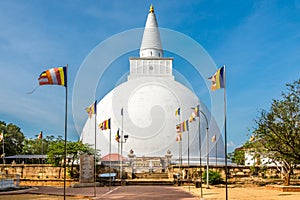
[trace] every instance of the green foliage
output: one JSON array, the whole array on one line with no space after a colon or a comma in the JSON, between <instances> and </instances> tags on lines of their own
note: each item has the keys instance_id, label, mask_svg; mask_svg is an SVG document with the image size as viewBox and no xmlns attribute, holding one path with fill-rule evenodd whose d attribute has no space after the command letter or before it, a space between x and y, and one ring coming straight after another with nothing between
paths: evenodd
<instances>
[{"instance_id":1,"label":"green foliage","mask_svg":"<svg viewBox=\"0 0 300 200\"><path fill-rule=\"evenodd\" d=\"M229 153L228 157L230 158L232 162L237 164L238 165L244 165L245 163L245 153L244 149L240 148L238 148L233 151L235 152Z\"/></svg>"},{"instance_id":2,"label":"green foliage","mask_svg":"<svg viewBox=\"0 0 300 200\"><path fill-rule=\"evenodd\" d=\"M58 136L54 141L49 144L47 155L48 155L47 162L55 166L60 166L64 157L64 141L61 136Z\"/></svg>"},{"instance_id":3,"label":"green foliage","mask_svg":"<svg viewBox=\"0 0 300 200\"><path fill-rule=\"evenodd\" d=\"M26 138L23 143L22 154L29 155L40 155L44 154L45 156L48 152L48 149L50 145L53 141L54 140L54 136L47 136L41 139L38 139L38 135L36 135L35 139L31 139L31 138L28 139Z\"/></svg>"},{"instance_id":4,"label":"green foliage","mask_svg":"<svg viewBox=\"0 0 300 200\"><path fill-rule=\"evenodd\" d=\"M14 155L21 154L23 145L23 142L25 138L24 134L22 133L20 128L17 126L11 123L7 124L5 122L1 121L0 122L0 130L3 134L4 140L4 148L5 156L10 156ZM2 155L3 150L2 145L0 145L0 151ZM1 143L2 144L3 140Z\"/></svg>"},{"instance_id":5,"label":"green foliage","mask_svg":"<svg viewBox=\"0 0 300 200\"><path fill-rule=\"evenodd\" d=\"M255 121L257 126L254 131L255 140L252 143L252 148L255 148L257 152L260 152L267 155L270 159L280 162L283 164L283 168L285 180L285 185L289 185L289 179L295 165L300 163L300 91L300 79L292 84L287 84L288 91L286 93L282 93L282 99L276 100L278 99L273 100L271 106L269 110L262 110L259 117Z\"/></svg>"},{"instance_id":6,"label":"green foliage","mask_svg":"<svg viewBox=\"0 0 300 200\"><path fill-rule=\"evenodd\" d=\"M210 185L214 185L219 184L223 182L223 178L222 180L221 175L219 172L214 172L216 171L209 170L209 183ZM203 174L203 175L202 179L205 180L206 180L207 174L206 170Z\"/></svg>"},{"instance_id":7,"label":"green foliage","mask_svg":"<svg viewBox=\"0 0 300 200\"><path fill-rule=\"evenodd\" d=\"M62 163L65 153L64 149L65 145L65 141L63 140L61 136L59 136L49 144L48 151L47 156L48 154L48 162L49 164L53 164L55 166L60 166ZM92 154L94 149L90 148L87 144L84 144L80 141L72 142L74 141L67 141L66 147L67 153L68 163L74 164L73 163L77 160L78 160L80 155L85 154Z\"/></svg>"}]
</instances>

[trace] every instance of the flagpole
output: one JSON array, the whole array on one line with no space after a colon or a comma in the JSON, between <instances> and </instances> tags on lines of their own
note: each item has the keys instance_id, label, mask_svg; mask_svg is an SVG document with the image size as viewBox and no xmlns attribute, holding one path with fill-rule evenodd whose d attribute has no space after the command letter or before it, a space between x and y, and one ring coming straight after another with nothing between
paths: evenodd
<instances>
[{"instance_id":1,"label":"flagpole","mask_svg":"<svg viewBox=\"0 0 300 200\"><path fill-rule=\"evenodd\" d=\"M200 166L199 164L200 172L200 191L201 199L203 199L203 195L202 184L202 158L201 160L202 155L201 150L202 150L201 145L202 144L201 140L202 142L201 138L202 140L201 136L200 117L200 113L199 116L199 121L198 125L199 133L199 158Z\"/></svg>"},{"instance_id":2,"label":"flagpole","mask_svg":"<svg viewBox=\"0 0 300 200\"><path fill-rule=\"evenodd\" d=\"M215 141L216 151L216 167L217 165L217 141Z\"/></svg>"},{"instance_id":3,"label":"flagpole","mask_svg":"<svg viewBox=\"0 0 300 200\"><path fill-rule=\"evenodd\" d=\"M119 131L119 127L117 133L119 135L115 137L118 137L118 142L117 140L118 144L118 156L119 168L119 173L120 171L119 176L120 180L121 178L121 167L120 152L120 144Z\"/></svg>"},{"instance_id":4,"label":"flagpole","mask_svg":"<svg viewBox=\"0 0 300 200\"><path fill-rule=\"evenodd\" d=\"M188 171L187 175L188 179L189 191L190 193L190 173L189 175L190 171L190 154L189 156L190 152L189 145L190 147L189 142L189 131L188 122L186 122L187 126L188 136Z\"/></svg>"},{"instance_id":5,"label":"flagpole","mask_svg":"<svg viewBox=\"0 0 300 200\"><path fill-rule=\"evenodd\" d=\"M109 190L111 190L111 128L110 126L109 137L109 144L110 142L109 147Z\"/></svg>"},{"instance_id":6,"label":"flagpole","mask_svg":"<svg viewBox=\"0 0 300 200\"><path fill-rule=\"evenodd\" d=\"M94 104L95 104L94 107L94 114L95 112L94 118L95 116L94 123L94 134L95 138L94 149L95 153L94 151L94 195L96 198L96 171L97 173L96 168L97 164L96 161L96 157L97 153L96 144L97 139L96 136L96 125L97 127L96 123L97 124L96 120L97 116L96 105L97 107L97 101L95 101Z\"/></svg>"},{"instance_id":7,"label":"flagpole","mask_svg":"<svg viewBox=\"0 0 300 200\"><path fill-rule=\"evenodd\" d=\"M5 145L4 147L5 143L4 140L5 140L4 136L4 132L2 129L2 144L3 152L2 156L3 160L3 166L5 163L5 148L4 150Z\"/></svg>"},{"instance_id":8,"label":"flagpole","mask_svg":"<svg viewBox=\"0 0 300 200\"><path fill-rule=\"evenodd\" d=\"M118 142L117 140L118 144L118 156L119 168L119 173L120 171L119 175L120 180L121 178L121 166L120 153L120 141L119 143L120 139L120 137ZM119 127L117 133L118 134L120 133L118 132L119 130Z\"/></svg>"},{"instance_id":9,"label":"flagpole","mask_svg":"<svg viewBox=\"0 0 300 200\"><path fill-rule=\"evenodd\" d=\"M178 157L179 161L179 174L181 174L182 160L182 132L180 133L176 133L179 134L180 137L178 138L180 139L179 142L179 159ZM182 120L182 112L180 107L179 110L180 108L179 117L179 125Z\"/></svg>"},{"instance_id":10,"label":"flagpole","mask_svg":"<svg viewBox=\"0 0 300 200\"><path fill-rule=\"evenodd\" d=\"M124 140L123 135L123 106L121 110L122 121L122 125L121 136L121 141L120 139L121 143L120 145L121 147L121 172L120 170L121 182L123 178L123 138ZM121 184L122 186L122 183Z\"/></svg>"},{"instance_id":11,"label":"flagpole","mask_svg":"<svg viewBox=\"0 0 300 200\"><path fill-rule=\"evenodd\" d=\"M226 81L226 73L225 64L224 67L224 74L223 72L224 76L224 132L225 148L225 176L226 174L225 178L226 192L226 200L228 199L228 188L227 171L228 171L227 166L227 130L226 113L226 86L227 88Z\"/></svg>"},{"instance_id":12,"label":"flagpole","mask_svg":"<svg viewBox=\"0 0 300 200\"><path fill-rule=\"evenodd\" d=\"M64 200L66 199L66 164L67 148L67 107L68 89L67 80L66 78L65 89L65 93L66 91L65 98L65 133L64 150ZM68 63L66 66L66 77L68 73Z\"/></svg>"},{"instance_id":13,"label":"flagpole","mask_svg":"<svg viewBox=\"0 0 300 200\"><path fill-rule=\"evenodd\" d=\"M44 168L43 163L44 165L43 161L44 157L43 144L43 135L41 130L41 135L42 135L41 139L42 151L42 178L43 180Z\"/></svg>"}]
</instances>

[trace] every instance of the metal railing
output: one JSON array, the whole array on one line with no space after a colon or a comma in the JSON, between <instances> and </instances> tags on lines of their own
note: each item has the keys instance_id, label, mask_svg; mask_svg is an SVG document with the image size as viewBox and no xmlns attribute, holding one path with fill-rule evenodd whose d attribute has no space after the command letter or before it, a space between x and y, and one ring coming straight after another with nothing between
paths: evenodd
<instances>
[{"instance_id":1,"label":"metal railing","mask_svg":"<svg viewBox=\"0 0 300 200\"><path fill-rule=\"evenodd\" d=\"M0 189L13 188L19 187L20 183L20 175L18 174L0 174Z\"/></svg>"}]
</instances>

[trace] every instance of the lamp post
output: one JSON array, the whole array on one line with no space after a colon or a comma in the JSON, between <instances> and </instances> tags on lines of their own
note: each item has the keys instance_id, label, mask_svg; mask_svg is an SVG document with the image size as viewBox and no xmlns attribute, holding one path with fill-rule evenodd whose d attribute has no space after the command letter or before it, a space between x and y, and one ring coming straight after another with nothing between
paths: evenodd
<instances>
[{"instance_id":1,"label":"lamp post","mask_svg":"<svg viewBox=\"0 0 300 200\"><path fill-rule=\"evenodd\" d=\"M4 147L5 141L4 143L5 138L4 137L4 133L3 129L5 126L1 124L2 128L3 126L2 131L2 147L3 153L2 151L3 164L5 164L5 151L4 149L5 145Z\"/></svg>"},{"instance_id":2,"label":"lamp post","mask_svg":"<svg viewBox=\"0 0 300 200\"><path fill-rule=\"evenodd\" d=\"M209 129L208 120L206 116L202 110L199 110L199 114L200 113L204 116L206 123L206 149L207 159L206 174L206 183L207 181L206 186L207 184L206 188L209 189ZM200 122L200 114L199 116L199 124Z\"/></svg>"},{"instance_id":3,"label":"lamp post","mask_svg":"<svg viewBox=\"0 0 300 200\"><path fill-rule=\"evenodd\" d=\"M123 178L123 143L127 143L126 142L129 137L129 135L124 135L123 137L123 132L122 130L122 134L120 142L121 144L121 163L120 161L121 165L121 169L120 171L121 181Z\"/></svg>"}]
</instances>

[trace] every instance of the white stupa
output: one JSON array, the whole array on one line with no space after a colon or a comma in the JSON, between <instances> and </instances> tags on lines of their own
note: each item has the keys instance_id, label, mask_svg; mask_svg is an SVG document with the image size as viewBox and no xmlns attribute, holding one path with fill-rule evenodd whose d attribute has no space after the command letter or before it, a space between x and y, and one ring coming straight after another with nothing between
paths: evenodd
<instances>
[{"instance_id":1,"label":"white stupa","mask_svg":"<svg viewBox=\"0 0 300 200\"><path fill-rule=\"evenodd\" d=\"M198 120L189 124L189 132L182 133L182 145L176 140L177 134L175 126L184 120L188 119L192 111L191 107L194 107L199 104L209 121L209 131L208 140L206 140L206 123L203 116L201 118L200 128L201 140L201 151L202 157L206 157L206 142L209 141L209 150L211 157L215 157L217 152L218 158L224 158L224 144L217 125L206 108L192 91L180 83L175 81L172 71L173 58L164 58L164 54L156 18L153 7L151 6L147 19L140 50L140 57L133 57L129 58L130 66L130 71L127 81L121 84L108 93L97 105L97 125L107 119L111 118L111 137L112 153L117 153L118 149L118 144L115 140L115 136L118 129L125 135L129 136L128 140L123 145L123 155L127 155L131 148L137 156L164 156L169 149L173 156L173 160L175 163L179 156L179 147L182 146L182 152L183 160L187 159L189 143L189 153L190 159L195 161L199 160L199 128ZM109 153L109 134L110 130L100 130L97 126L97 149L101 150L101 155L104 156ZM88 143L94 145L95 137L94 118L88 118L83 128L81 138L84 143ZM181 109L181 116L175 116L175 110L180 107ZM210 139L216 134L216 142ZM123 115L120 114L123 108Z\"/></svg>"}]
</instances>

